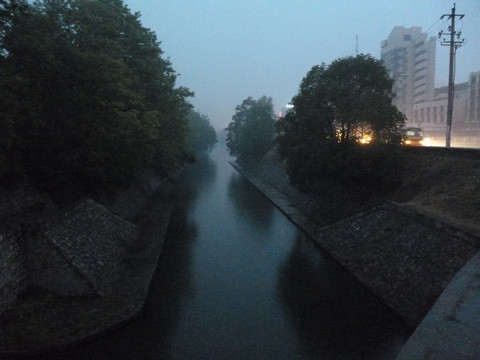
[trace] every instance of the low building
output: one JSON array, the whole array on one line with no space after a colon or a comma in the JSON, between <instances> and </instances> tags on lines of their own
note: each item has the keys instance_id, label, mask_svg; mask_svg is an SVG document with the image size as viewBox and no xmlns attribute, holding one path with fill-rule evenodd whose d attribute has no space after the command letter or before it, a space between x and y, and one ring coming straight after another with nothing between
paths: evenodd
<instances>
[{"instance_id":1,"label":"low building","mask_svg":"<svg viewBox=\"0 0 480 360\"><path fill-rule=\"evenodd\" d=\"M414 105L413 121L407 124L422 128L428 135L433 136L440 137L445 135L447 118L448 100L448 86L435 88L434 99L418 103ZM468 87L468 82L455 85L454 96L454 103L452 121L452 131L462 130L465 126L465 122L467 111Z\"/></svg>"},{"instance_id":2,"label":"low building","mask_svg":"<svg viewBox=\"0 0 480 360\"><path fill-rule=\"evenodd\" d=\"M470 72L468 84L469 92L467 102L467 116L465 120L466 126L468 129L475 130L480 130L480 71L471 73Z\"/></svg>"}]
</instances>

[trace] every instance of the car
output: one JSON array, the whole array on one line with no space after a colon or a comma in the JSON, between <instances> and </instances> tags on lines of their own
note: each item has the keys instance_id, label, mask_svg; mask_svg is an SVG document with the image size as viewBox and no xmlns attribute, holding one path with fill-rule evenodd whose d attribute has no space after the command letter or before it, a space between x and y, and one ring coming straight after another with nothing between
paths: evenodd
<instances>
[{"instance_id":1,"label":"car","mask_svg":"<svg viewBox=\"0 0 480 360\"><path fill-rule=\"evenodd\" d=\"M411 127L407 127L409 128L404 128L402 131L402 138L401 143L402 145L411 146L423 146L424 136L423 132L421 128Z\"/></svg>"}]
</instances>

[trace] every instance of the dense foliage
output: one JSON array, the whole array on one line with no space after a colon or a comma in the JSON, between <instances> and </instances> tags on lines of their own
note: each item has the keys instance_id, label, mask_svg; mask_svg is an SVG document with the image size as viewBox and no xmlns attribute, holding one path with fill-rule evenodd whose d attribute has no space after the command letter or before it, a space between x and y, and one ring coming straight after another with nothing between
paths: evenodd
<instances>
[{"instance_id":1,"label":"dense foliage","mask_svg":"<svg viewBox=\"0 0 480 360\"><path fill-rule=\"evenodd\" d=\"M191 107L185 99L193 94L188 89L175 87L176 74L169 61L164 59L155 34L141 25L138 14L132 14L122 0L52 0L34 1L31 6L26 0L0 0L0 95L2 99L0 107L0 176L3 181L24 176L38 185L52 189L67 187L80 193L86 193L116 189L129 183L139 168L154 168L164 175L189 157L187 114Z\"/></svg>"},{"instance_id":2,"label":"dense foliage","mask_svg":"<svg viewBox=\"0 0 480 360\"><path fill-rule=\"evenodd\" d=\"M302 81L297 95L292 99L293 109L288 112L285 117L277 122L278 141L282 156L286 159L288 172L292 182L305 191L315 191L319 178L326 177L348 184L361 184L366 189L393 187L399 178L401 163L396 148L381 145L399 142L401 129L405 122L405 117L392 103L393 94L392 89L393 83L382 63L368 55L359 55L336 60L330 65L314 66ZM372 137L369 145L361 145L358 140L367 134Z\"/></svg>"},{"instance_id":3,"label":"dense foliage","mask_svg":"<svg viewBox=\"0 0 480 360\"><path fill-rule=\"evenodd\" d=\"M258 159L264 155L268 149L272 146L275 134L275 112L274 114L272 99L262 95L257 101L249 97L236 107L236 112L233 117L227 128L227 134L226 143L231 155L246 159Z\"/></svg>"},{"instance_id":4,"label":"dense foliage","mask_svg":"<svg viewBox=\"0 0 480 360\"><path fill-rule=\"evenodd\" d=\"M188 115L188 124L190 132L190 140L189 142L191 150L196 153L203 152L207 152L211 151L217 142L217 136L215 130L211 125L208 117L195 111L191 110Z\"/></svg>"}]
</instances>

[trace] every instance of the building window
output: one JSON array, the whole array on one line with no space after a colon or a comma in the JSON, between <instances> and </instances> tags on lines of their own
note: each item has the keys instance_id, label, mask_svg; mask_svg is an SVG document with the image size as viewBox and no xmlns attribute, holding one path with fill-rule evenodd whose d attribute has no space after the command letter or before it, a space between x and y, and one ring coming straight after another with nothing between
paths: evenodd
<instances>
[{"instance_id":1,"label":"building window","mask_svg":"<svg viewBox=\"0 0 480 360\"><path fill-rule=\"evenodd\" d=\"M426 58L422 58L418 60L417 60L414 65L416 67L420 64L424 62L426 62Z\"/></svg>"},{"instance_id":2,"label":"building window","mask_svg":"<svg viewBox=\"0 0 480 360\"><path fill-rule=\"evenodd\" d=\"M425 78L426 78L426 75L421 75L417 77L413 80L416 82Z\"/></svg>"},{"instance_id":3,"label":"building window","mask_svg":"<svg viewBox=\"0 0 480 360\"><path fill-rule=\"evenodd\" d=\"M406 41L411 41L411 35L406 34L403 36L403 40Z\"/></svg>"},{"instance_id":4,"label":"building window","mask_svg":"<svg viewBox=\"0 0 480 360\"><path fill-rule=\"evenodd\" d=\"M422 71L426 71L426 67L424 66L422 67L421 67L415 70L415 74L417 74L417 73Z\"/></svg>"},{"instance_id":5,"label":"building window","mask_svg":"<svg viewBox=\"0 0 480 360\"><path fill-rule=\"evenodd\" d=\"M419 52L415 53L415 57L419 57L421 55L426 54L426 50L424 49L420 50Z\"/></svg>"},{"instance_id":6,"label":"building window","mask_svg":"<svg viewBox=\"0 0 480 360\"><path fill-rule=\"evenodd\" d=\"M414 49L416 49L423 45L424 45L424 41L423 41L416 43L414 47Z\"/></svg>"}]
</instances>

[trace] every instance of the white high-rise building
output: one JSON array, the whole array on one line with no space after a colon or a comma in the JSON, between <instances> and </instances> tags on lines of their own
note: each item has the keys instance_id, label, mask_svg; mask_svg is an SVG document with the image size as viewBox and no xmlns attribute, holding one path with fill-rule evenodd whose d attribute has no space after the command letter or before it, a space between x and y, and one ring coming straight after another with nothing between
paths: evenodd
<instances>
[{"instance_id":1,"label":"white high-rise building","mask_svg":"<svg viewBox=\"0 0 480 360\"><path fill-rule=\"evenodd\" d=\"M435 75L435 59L436 37L428 38L427 34L422 32L421 27L415 27L407 28L400 26L395 26L386 40L381 41L381 58L389 71L392 78L395 82L394 89L396 96L393 103L407 116L407 122L413 125L414 121L414 109L415 105L433 99L434 95Z\"/></svg>"}]
</instances>

